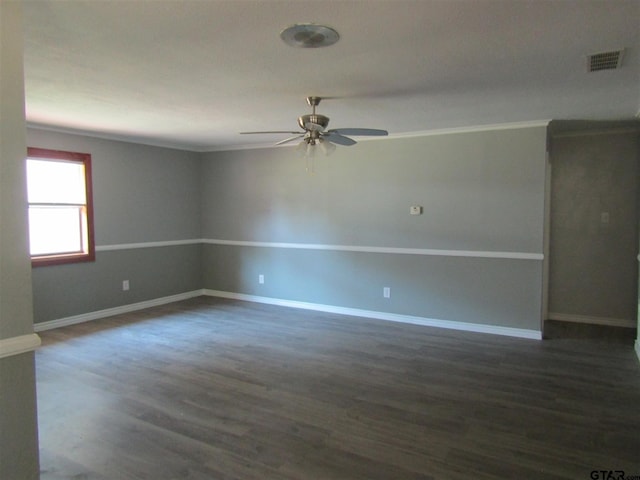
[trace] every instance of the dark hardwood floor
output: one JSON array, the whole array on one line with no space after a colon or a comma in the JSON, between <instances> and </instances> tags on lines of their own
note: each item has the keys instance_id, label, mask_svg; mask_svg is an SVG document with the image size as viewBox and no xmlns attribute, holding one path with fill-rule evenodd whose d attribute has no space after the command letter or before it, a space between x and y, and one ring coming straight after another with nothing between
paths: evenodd
<instances>
[{"instance_id":1,"label":"dark hardwood floor","mask_svg":"<svg viewBox=\"0 0 640 480\"><path fill-rule=\"evenodd\" d=\"M547 320L544 325L544 339L588 339L593 341L611 343L618 343L622 345L633 345L636 337L636 328L613 327L601 325Z\"/></svg>"},{"instance_id":2,"label":"dark hardwood floor","mask_svg":"<svg viewBox=\"0 0 640 480\"><path fill-rule=\"evenodd\" d=\"M204 297L41 333L43 346L37 353L38 393L42 480L65 479L208 479L266 480L277 479L501 479L591 479L592 470L623 470L627 476L640 475L640 364L633 349L633 338L555 338L539 341L438 329Z\"/></svg>"}]
</instances>

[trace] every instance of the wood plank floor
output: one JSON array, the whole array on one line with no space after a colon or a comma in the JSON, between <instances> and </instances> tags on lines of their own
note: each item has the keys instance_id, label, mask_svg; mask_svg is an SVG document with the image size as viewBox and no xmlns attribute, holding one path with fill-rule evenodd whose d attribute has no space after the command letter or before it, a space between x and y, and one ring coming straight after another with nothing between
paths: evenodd
<instances>
[{"instance_id":1,"label":"wood plank floor","mask_svg":"<svg viewBox=\"0 0 640 480\"><path fill-rule=\"evenodd\" d=\"M626 475L640 475L640 365L629 339L555 338L539 341L446 330L204 297L41 333L43 345L36 355L42 480L217 479L251 480L292 479L590 479L591 470L624 470Z\"/></svg>"}]
</instances>

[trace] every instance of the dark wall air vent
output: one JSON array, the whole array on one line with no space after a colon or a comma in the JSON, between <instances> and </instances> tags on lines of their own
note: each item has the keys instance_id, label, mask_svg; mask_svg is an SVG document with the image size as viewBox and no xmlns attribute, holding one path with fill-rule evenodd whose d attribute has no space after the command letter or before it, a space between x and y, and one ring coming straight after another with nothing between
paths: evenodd
<instances>
[{"instance_id":1,"label":"dark wall air vent","mask_svg":"<svg viewBox=\"0 0 640 480\"><path fill-rule=\"evenodd\" d=\"M592 72L604 70L610 70L617 69L621 67L624 50L618 50L612 51L589 55L587 58L587 66L588 72Z\"/></svg>"}]
</instances>

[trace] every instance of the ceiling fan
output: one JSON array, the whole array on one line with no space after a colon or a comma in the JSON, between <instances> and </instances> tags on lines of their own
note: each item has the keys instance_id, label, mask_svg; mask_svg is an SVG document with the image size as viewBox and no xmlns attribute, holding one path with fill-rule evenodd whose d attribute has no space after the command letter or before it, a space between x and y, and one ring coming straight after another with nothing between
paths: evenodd
<instances>
[{"instance_id":1,"label":"ceiling fan","mask_svg":"<svg viewBox=\"0 0 640 480\"><path fill-rule=\"evenodd\" d=\"M265 131L239 132L243 134L295 134L275 144L280 145L288 143L298 139L302 139L297 149L308 156L312 156L315 152L315 147L318 145L325 155L332 153L336 148L334 144L349 146L356 144L357 142L348 136L385 136L389 134L386 130L363 128L351 128L327 129L329 121L329 117L316 113L316 108L321 101L321 97L313 96L306 97L307 102L312 108L312 114L303 115L298 118L298 124L303 131Z\"/></svg>"}]
</instances>

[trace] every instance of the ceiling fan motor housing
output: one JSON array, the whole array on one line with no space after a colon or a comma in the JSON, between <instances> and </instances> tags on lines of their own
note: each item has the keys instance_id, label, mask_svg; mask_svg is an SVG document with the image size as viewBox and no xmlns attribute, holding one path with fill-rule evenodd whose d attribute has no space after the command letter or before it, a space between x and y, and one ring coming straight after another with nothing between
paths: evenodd
<instances>
[{"instance_id":1,"label":"ceiling fan motor housing","mask_svg":"<svg viewBox=\"0 0 640 480\"><path fill-rule=\"evenodd\" d=\"M323 115L317 114L309 114L307 115L303 115L298 118L298 123L301 128L305 130L318 130L323 131L327 127L329 122L329 118Z\"/></svg>"}]
</instances>

